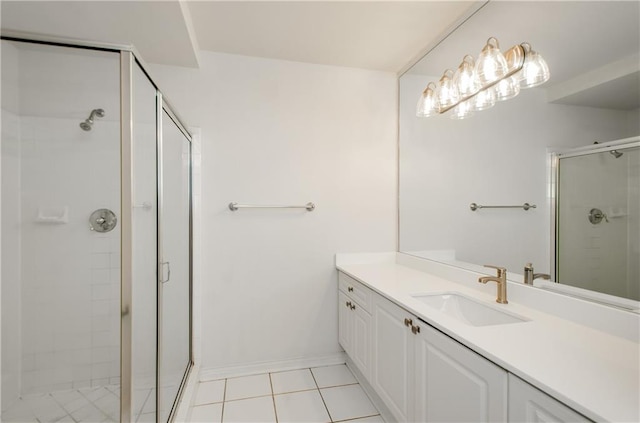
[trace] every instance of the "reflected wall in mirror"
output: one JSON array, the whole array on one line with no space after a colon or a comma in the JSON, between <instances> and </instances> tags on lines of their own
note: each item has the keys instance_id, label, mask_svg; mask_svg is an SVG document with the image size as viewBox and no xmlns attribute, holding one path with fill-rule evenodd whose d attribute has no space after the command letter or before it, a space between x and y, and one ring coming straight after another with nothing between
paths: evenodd
<instances>
[{"instance_id":1,"label":"reflected wall in mirror","mask_svg":"<svg viewBox=\"0 0 640 423\"><path fill-rule=\"evenodd\" d=\"M554 223L551 210L555 203L552 188L550 152L588 146L594 143L628 138L640 135L640 4L636 2L493 2L485 5L400 78L399 185L399 251L486 272L482 264L506 266L512 280L521 281L524 265L532 261L535 273L555 274ZM506 47L528 41L546 58L552 78L543 86L521 91L520 95L464 120L452 120L447 114L426 118L416 118L416 102L429 81L436 81L446 67L455 68L466 54L475 54L491 35ZM537 207L530 209L490 209L470 210L470 203L485 205L515 205L529 203ZM590 292L579 289L577 295L593 296ZM559 286L571 285L558 277ZM638 237L637 233L627 232L627 238ZM578 261L574 265L588 267L588 263Z\"/></svg>"}]
</instances>

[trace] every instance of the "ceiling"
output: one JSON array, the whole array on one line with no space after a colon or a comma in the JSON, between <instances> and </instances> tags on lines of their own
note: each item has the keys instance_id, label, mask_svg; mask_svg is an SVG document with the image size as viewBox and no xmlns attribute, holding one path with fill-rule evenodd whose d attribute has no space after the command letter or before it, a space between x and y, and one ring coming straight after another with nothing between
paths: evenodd
<instances>
[{"instance_id":1,"label":"ceiling","mask_svg":"<svg viewBox=\"0 0 640 423\"><path fill-rule=\"evenodd\" d=\"M189 67L198 67L198 51L203 50L294 61L396 72L403 68L455 24L479 7L485 1L356 1L352 2L332 1L183 1L173 0L151 1L4 1L0 2L2 30L35 33L45 35L135 46L144 60L151 63Z\"/></svg>"}]
</instances>

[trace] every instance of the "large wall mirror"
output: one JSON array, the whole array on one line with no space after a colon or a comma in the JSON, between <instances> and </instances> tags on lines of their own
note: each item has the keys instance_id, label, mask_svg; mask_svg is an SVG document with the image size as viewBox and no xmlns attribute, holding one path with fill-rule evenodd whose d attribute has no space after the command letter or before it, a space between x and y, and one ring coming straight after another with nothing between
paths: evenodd
<instances>
[{"instance_id":1,"label":"large wall mirror","mask_svg":"<svg viewBox=\"0 0 640 423\"><path fill-rule=\"evenodd\" d=\"M510 280L522 282L525 263L533 263L535 273L550 274L550 280L535 279L534 285L638 311L640 304L639 190L640 80L640 2L524 2L488 2L400 77L399 186L399 251L487 273L483 263L507 267ZM549 81L463 120L450 119L450 113L429 117L416 117L416 103L429 82L437 83L445 69L456 69L466 53L476 57L490 36L499 40L502 51L526 41L547 60L551 75ZM536 208L469 208L472 203L491 206L531 204ZM589 220L597 211L601 212L598 225Z\"/></svg>"}]
</instances>

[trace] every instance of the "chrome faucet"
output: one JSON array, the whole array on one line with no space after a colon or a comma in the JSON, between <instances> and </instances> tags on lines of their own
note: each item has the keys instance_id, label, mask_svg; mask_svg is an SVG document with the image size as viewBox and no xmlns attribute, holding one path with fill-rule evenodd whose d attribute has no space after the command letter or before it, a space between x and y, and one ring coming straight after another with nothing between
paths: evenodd
<instances>
[{"instance_id":1,"label":"chrome faucet","mask_svg":"<svg viewBox=\"0 0 640 423\"><path fill-rule=\"evenodd\" d=\"M490 281L496 282L498 287L497 293L497 297L496 302L503 304L507 304L507 283L506 276L507 272L506 268L490 265L483 265L486 267L493 268L497 270L497 276L495 277L491 276L479 277L478 282L485 284Z\"/></svg>"},{"instance_id":2,"label":"chrome faucet","mask_svg":"<svg viewBox=\"0 0 640 423\"><path fill-rule=\"evenodd\" d=\"M538 278L544 279L546 280L550 280L550 276L549 274L539 273L534 273L534 271L532 263L527 263L524 268L524 284L533 285L533 281Z\"/></svg>"}]
</instances>

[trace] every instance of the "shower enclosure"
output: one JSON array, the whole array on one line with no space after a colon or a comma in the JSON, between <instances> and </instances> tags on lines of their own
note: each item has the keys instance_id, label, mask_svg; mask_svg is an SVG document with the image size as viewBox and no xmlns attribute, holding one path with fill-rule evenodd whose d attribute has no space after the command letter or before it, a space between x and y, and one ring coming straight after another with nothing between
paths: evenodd
<instances>
[{"instance_id":1,"label":"shower enclosure","mask_svg":"<svg viewBox=\"0 0 640 423\"><path fill-rule=\"evenodd\" d=\"M193 362L191 344L192 263L191 136L171 109L131 48L52 40L39 40L2 36L1 228L2 422L171 422Z\"/></svg>"},{"instance_id":2,"label":"shower enclosure","mask_svg":"<svg viewBox=\"0 0 640 423\"><path fill-rule=\"evenodd\" d=\"M640 136L618 141L596 144L557 154L553 158L556 171L556 193L555 280L562 284L636 301L640 300L640 202Z\"/></svg>"}]
</instances>

